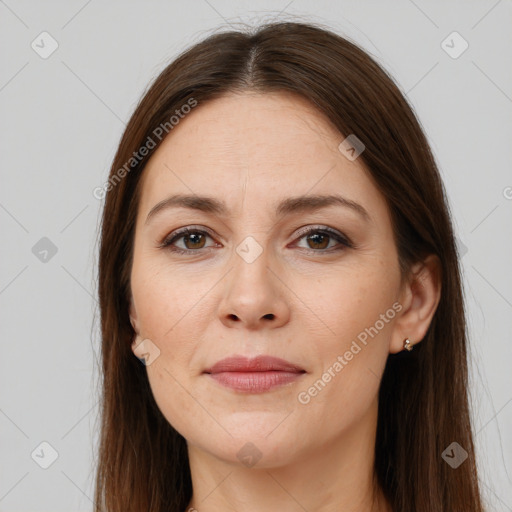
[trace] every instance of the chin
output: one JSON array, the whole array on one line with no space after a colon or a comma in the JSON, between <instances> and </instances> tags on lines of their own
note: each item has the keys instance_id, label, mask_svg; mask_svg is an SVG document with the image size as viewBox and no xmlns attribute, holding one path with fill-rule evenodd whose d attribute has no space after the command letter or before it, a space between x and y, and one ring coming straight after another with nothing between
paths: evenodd
<instances>
[{"instance_id":1,"label":"chin","mask_svg":"<svg viewBox=\"0 0 512 512\"><path fill-rule=\"evenodd\" d=\"M213 426L198 431L189 436L183 434L189 444L202 451L210 454L214 457L231 465L257 469L268 469L292 464L307 447L300 444L304 439L303 431L300 435L293 435L290 431L291 424L281 430L279 424L283 419L282 414L278 421L272 422L272 426L267 422L257 421L256 416L261 414L255 413L255 415L246 414L246 421L228 422L224 421L223 425L229 433L217 426L213 431ZM216 433L205 437L205 432Z\"/></svg>"}]
</instances>

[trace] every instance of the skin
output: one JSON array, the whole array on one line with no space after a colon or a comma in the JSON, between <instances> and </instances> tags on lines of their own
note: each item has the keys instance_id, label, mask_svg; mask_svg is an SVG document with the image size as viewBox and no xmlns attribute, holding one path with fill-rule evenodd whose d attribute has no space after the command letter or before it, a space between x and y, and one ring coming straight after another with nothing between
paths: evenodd
<instances>
[{"instance_id":1,"label":"skin","mask_svg":"<svg viewBox=\"0 0 512 512\"><path fill-rule=\"evenodd\" d=\"M146 368L154 398L167 421L187 439L194 493L189 507L201 511L350 511L391 510L378 487L373 493L372 482L379 385L388 355L402 350L405 337L415 343L424 337L439 301L438 261L432 256L414 266L412 277L401 286L397 255L388 206L360 160L350 161L337 148L344 137L308 101L291 94L234 93L198 106L177 125L154 154L144 171L136 228L131 282L132 300L129 314L137 336L132 347L135 353L142 338L156 357ZM202 372L223 358L237 354L250 357L265 353L288 360L307 370L299 380L264 393L246 394L223 387ZM346 206L332 206L315 211L295 212L277 219L274 204L287 197L335 192L360 204L369 213L369 222ZM359 334L377 322L396 302L401 308L361 349L308 403L301 403L297 397L313 385L348 350ZM184 208L166 208L146 222L149 211L159 202L176 193L213 196L226 202L229 213L224 217ZM191 251L186 256L158 246L169 234L187 225L213 233L175 240L174 246ZM296 234L301 227L329 227L347 236L355 247L346 247L330 236L318 239ZM249 264L235 249L249 236L255 239L263 252ZM244 448L261 456L256 465L248 468L236 455L250 441L256 448Z\"/></svg>"}]
</instances>

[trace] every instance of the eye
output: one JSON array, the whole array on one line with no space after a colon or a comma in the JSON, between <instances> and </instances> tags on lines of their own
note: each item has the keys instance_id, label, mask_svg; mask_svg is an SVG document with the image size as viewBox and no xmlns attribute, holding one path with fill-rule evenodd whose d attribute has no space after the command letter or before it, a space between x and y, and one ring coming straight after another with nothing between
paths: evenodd
<instances>
[{"instance_id":1,"label":"eye","mask_svg":"<svg viewBox=\"0 0 512 512\"><path fill-rule=\"evenodd\" d=\"M345 247L353 247L353 245L346 236L339 232L328 227L324 226L322 227L309 227L304 229L299 232L299 240L306 239L307 248L305 249L315 252L330 252L342 250ZM329 244L334 240L339 244L334 246Z\"/></svg>"},{"instance_id":2,"label":"eye","mask_svg":"<svg viewBox=\"0 0 512 512\"><path fill-rule=\"evenodd\" d=\"M301 247L312 252L325 252L329 253L353 247L353 245L348 238L341 233L326 226L320 227L310 227L300 230L298 234L298 240L306 239L307 247ZM215 246L206 246L206 238L213 239L211 234L207 231L195 228L192 226L184 228L172 233L158 246L161 248L166 248L178 254L190 254L199 252L200 249L209 249ZM179 241L183 241L184 248L175 245ZM336 241L337 245L331 246L331 241Z\"/></svg>"},{"instance_id":3,"label":"eye","mask_svg":"<svg viewBox=\"0 0 512 512\"><path fill-rule=\"evenodd\" d=\"M205 248L205 243L206 237L212 238L208 232L203 230L192 228L194 227L187 227L173 233L163 241L160 245L161 248L167 248L174 252L184 254L189 254ZM173 244L180 239L183 239L184 248L177 247Z\"/></svg>"}]
</instances>

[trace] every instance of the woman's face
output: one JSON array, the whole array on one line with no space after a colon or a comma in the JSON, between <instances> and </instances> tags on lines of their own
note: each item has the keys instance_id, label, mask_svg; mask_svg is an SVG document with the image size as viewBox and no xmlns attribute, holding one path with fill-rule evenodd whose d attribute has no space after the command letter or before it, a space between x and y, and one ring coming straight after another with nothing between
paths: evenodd
<instances>
[{"instance_id":1,"label":"woman's face","mask_svg":"<svg viewBox=\"0 0 512 512\"><path fill-rule=\"evenodd\" d=\"M133 324L153 356L146 368L154 397L165 418L193 447L223 460L269 467L293 462L334 443L342 443L358 430L375 424L379 384L388 353L399 351L404 337L397 324L401 303L400 275L389 212L384 199L364 169L361 160L338 148L344 137L306 101L292 94L231 94L196 107L172 131L152 157L144 171L136 228L131 282L132 302L130 312ZM250 359L265 355L284 360L287 364ZM189 200L160 203L176 196L190 196ZM339 195L341 201L310 198ZM234 357L241 358L213 368L221 360ZM187 227L190 233L176 233Z\"/></svg>"}]
</instances>

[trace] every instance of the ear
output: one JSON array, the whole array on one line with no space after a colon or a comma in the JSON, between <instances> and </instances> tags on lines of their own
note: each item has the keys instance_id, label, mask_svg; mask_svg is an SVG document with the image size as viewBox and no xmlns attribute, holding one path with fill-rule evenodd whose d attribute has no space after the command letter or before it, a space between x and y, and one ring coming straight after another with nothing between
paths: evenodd
<instances>
[{"instance_id":1,"label":"ear","mask_svg":"<svg viewBox=\"0 0 512 512\"><path fill-rule=\"evenodd\" d=\"M133 339L131 346L132 351L137 358L141 359L145 351L145 346L140 333L137 313L133 299L133 295L130 299L129 311L130 321L133 328L136 334Z\"/></svg>"},{"instance_id":2,"label":"ear","mask_svg":"<svg viewBox=\"0 0 512 512\"><path fill-rule=\"evenodd\" d=\"M133 296L131 296L130 300L129 311L130 321L133 328L136 333L137 334L141 333L140 332L137 313L136 310L133 298Z\"/></svg>"},{"instance_id":3,"label":"ear","mask_svg":"<svg viewBox=\"0 0 512 512\"><path fill-rule=\"evenodd\" d=\"M404 341L407 337L413 345L419 343L424 337L430 325L440 300L441 292L441 267L439 259L436 255L431 254L425 260L414 265L411 270L411 276L402 289L399 301L402 307L394 326L390 347L390 353L396 353L402 351L404 347Z\"/></svg>"}]
</instances>

